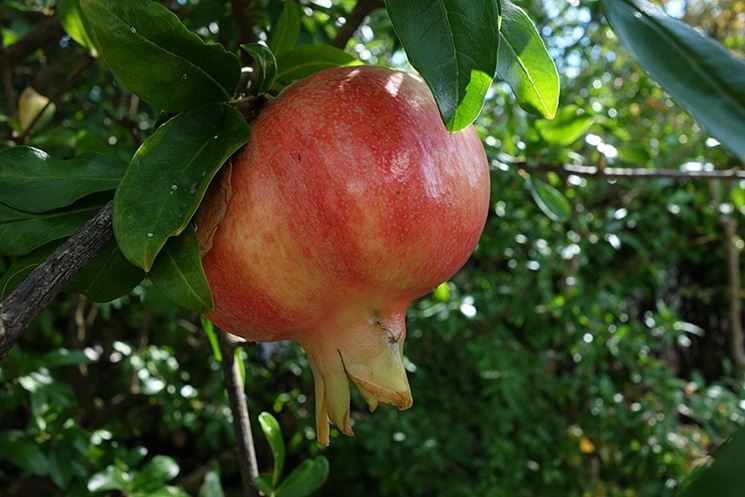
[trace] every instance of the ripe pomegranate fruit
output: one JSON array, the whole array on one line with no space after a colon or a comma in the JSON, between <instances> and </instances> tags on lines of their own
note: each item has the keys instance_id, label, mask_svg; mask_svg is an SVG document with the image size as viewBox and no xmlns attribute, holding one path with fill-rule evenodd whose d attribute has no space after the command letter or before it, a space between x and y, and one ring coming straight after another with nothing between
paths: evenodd
<instances>
[{"instance_id":1,"label":"ripe pomegranate fruit","mask_svg":"<svg viewBox=\"0 0 745 497\"><path fill-rule=\"evenodd\" d=\"M489 205L489 174L485 152L473 127L452 135L446 131L428 87L416 76L379 67L360 66L323 70L289 87L253 122L249 144L233 158L229 203L203 262L216 307L207 316L224 329L253 341L297 340L305 350L315 379L317 434L320 443L328 444L330 419L343 433L352 435L349 417L349 377L357 385L372 412L381 401L405 409L411 406L412 399L402 360L407 305L453 275L465 262L475 246L483 228Z\"/></svg>"}]
</instances>

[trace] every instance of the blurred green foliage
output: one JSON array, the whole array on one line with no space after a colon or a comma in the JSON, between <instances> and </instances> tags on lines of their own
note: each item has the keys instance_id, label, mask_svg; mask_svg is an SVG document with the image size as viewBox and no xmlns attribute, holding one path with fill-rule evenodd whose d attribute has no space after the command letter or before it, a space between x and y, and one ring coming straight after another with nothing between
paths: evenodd
<instances>
[{"instance_id":1,"label":"blurred green foliage","mask_svg":"<svg viewBox=\"0 0 745 497\"><path fill-rule=\"evenodd\" d=\"M672 496L691 470L745 422L745 383L728 358L727 279L721 216L742 220L745 206L743 183L658 180L598 180L529 170L532 179L562 194L559 208L570 212L551 218L535 202L518 164L569 164L700 169L739 167L739 161L715 142L639 68L606 27L596 1L537 0L520 3L535 20L563 78L559 125L550 125L520 110L506 85L494 84L477 124L492 162L492 209L478 250L459 275L413 305L408 316L407 365L416 404L404 413L385 406L370 416L358 395L353 400L354 439L332 432L332 447L322 448L314 440L312 381L304 354L294 343L249 344L241 350L261 472L272 473L272 450L259 436L258 413L266 410L278 419L285 443L287 469L323 454L330 462L329 480L316 495L391 496ZM39 495L241 495L230 413L218 363L197 315L180 311L156 288L145 282L124 298L95 305L76 295L63 296L42 313L0 366L0 487L2 496ZM53 116L34 126L29 143L62 158L90 151L128 160L160 117L115 81L104 65L90 64L60 97ZM52 97L86 51L64 36L17 62L12 70L16 97L26 86ZM741 56L745 47L742 0L666 1L668 11L707 31ZM191 30L237 50L237 31L228 2L183 0L169 3ZM384 10L375 11L345 49L363 62L407 67ZM299 44L328 43L355 2L302 1ZM12 45L55 9L54 0L13 0L0 4L3 44ZM261 39L283 11L281 1L256 0L252 12ZM12 144L10 129L20 130L5 98L0 98L1 146ZM12 265L10 258L0 258L0 273Z\"/></svg>"}]
</instances>

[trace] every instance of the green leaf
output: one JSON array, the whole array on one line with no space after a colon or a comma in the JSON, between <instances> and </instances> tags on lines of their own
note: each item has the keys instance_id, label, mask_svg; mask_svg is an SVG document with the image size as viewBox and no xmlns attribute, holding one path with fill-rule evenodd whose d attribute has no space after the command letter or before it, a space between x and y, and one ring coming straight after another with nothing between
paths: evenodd
<instances>
[{"instance_id":1,"label":"green leaf","mask_svg":"<svg viewBox=\"0 0 745 497\"><path fill-rule=\"evenodd\" d=\"M270 446L273 455L274 465L272 476L273 488L279 484L284 466L285 456L285 447L280 427L276 419L269 412L262 412L259 416L259 422L262 430Z\"/></svg>"},{"instance_id":2,"label":"green leaf","mask_svg":"<svg viewBox=\"0 0 745 497\"><path fill-rule=\"evenodd\" d=\"M102 207L100 202L83 201L76 205L63 209L37 214L22 212L0 204L0 254L15 256L24 255L52 241L67 237L75 232Z\"/></svg>"},{"instance_id":3,"label":"green leaf","mask_svg":"<svg viewBox=\"0 0 745 497\"><path fill-rule=\"evenodd\" d=\"M87 364L92 361L80 350L71 350L64 348L59 348L43 355L38 359L38 363L47 368L63 367L63 366Z\"/></svg>"},{"instance_id":4,"label":"green leaf","mask_svg":"<svg viewBox=\"0 0 745 497\"><path fill-rule=\"evenodd\" d=\"M539 133L544 140L550 144L560 146L566 146L570 145L585 134L594 121L594 117L585 113L575 105L569 105L562 108L558 113L555 119L551 120L539 120L535 123Z\"/></svg>"},{"instance_id":5,"label":"green leaf","mask_svg":"<svg viewBox=\"0 0 745 497\"><path fill-rule=\"evenodd\" d=\"M88 48L95 55L96 53L91 35L87 31L82 16L80 8L80 0L57 0L57 14L62 25L66 33L76 42L82 46Z\"/></svg>"},{"instance_id":6,"label":"green leaf","mask_svg":"<svg viewBox=\"0 0 745 497\"><path fill-rule=\"evenodd\" d=\"M47 474L47 467L48 461L40 446L32 439L26 439L22 432L13 430L0 433L0 458L31 473L42 476Z\"/></svg>"},{"instance_id":7,"label":"green leaf","mask_svg":"<svg viewBox=\"0 0 745 497\"><path fill-rule=\"evenodd\" d=\"M131 476L118 466L110 465L106 469L95 474L88 480L87 487L88 491L95 493L110 490L130 490L132 481Z\"/></svg>"},{"instance_id":8,"label":"green leaf","mask_svg":"<svg viewBox=\"0 0 745 497\"><path fill-rule=\"evenodd\" d=\"M526 181L527 186L534 200L538 206L551 220L559 222L565 222L571 217L571 205L561 192L544 182L540 180L528 177Z\"/></svg>"},{"instance_id":9,"label":"green leaf","mask_svg":"<svg viewBox=\"0 0 745 497\"><path fill-rule=\"evenodd\" d=\"M115 75L129 90L157 107L174 112L186 110L208 103L228 101L233 95L240 79L240 64L238 58L218 44L207 44L183 25L176 15L159 3L149 0L80 0L80 5L88 25L93 29L102 58Z\"/></svg>"},{"instance_id":10,"label":"green leaf","mask_svg":"<svg viewBox=\"0 0 745 497\"><path fill-rule=\"evenodd\" d=\"M141 492L146 491L150 491L154 492L162 487L167 482L176 477L179 473L179 466L173 458L167 456L155 455L134 477L132 483L133 490Z\"/></svg>"},{"instance_id":11,"label":"green leaf","mask_svg":"<svg viewBox=\"0 0 745 497\"><path fill-rule=\"evenodd\" d=\"M115 241L112 241L89 263L76 276L66 288L66 292L81 293L96 302L107 302L127 294L138 284L142 281L145 275L144 271L129 263L119 249Z\"/></svg>"},{"instance_id":12,"label":"green leaf","mask_svg":"<svg viewBox=\"0 0 745 497\"><path fill-rule=\"evenodd\" d=\"M698 469L695 473L690 484L684 488L678 497L706 497L710 496L725 497L740 497L745 487L745 474L742 470L742 465L745 458L745 430L741 430L715 453L711 464Z\"/></svg>"},{"instance_id":13,"label":"green leaf","mask_svg":"<svg viewBox=\"0 0 745 497\"><path fill-rule=\"evenodd\" d=\"M295 0L285 0L282 12L279 18L269 46L276 57L279 57L294 47L299 36L300 30L300 10Z\"/></svg>"},{"instance_id":14,"label":"green leaf","mask_svg":"<svg viewBox=\"0 0 745 497\"><path fill-rule=\"evenodd\" d=\"M278 67L277 80L284 81L298 80L306 77L316 72L326 69L334 67L360 64L355 58L344 51L330 45L320 44L313 45L302 45L291 50L278 57Z\"/></svg>"},{"instance_id":15,"label":"green leaf","mask_svg":"<svg viewBox=\"0 0 745 497\"><path fill-rule=\"evenodd\" d=\"M252 43L248 44L242 44L241 48L249 54L254 59L255 63L253 81L251 89L251 93L255 95L268 92L273 84L277 74L277 62L275 57L271 50L265 45L257 43Z\"/></svg>"},{"instance_id":16,"label":"green leaf","mask_svg":"<svg viewBox=\"0 0 745 497\"><path fill-rule=\"evenodd\" d=\"M522 9L507 0L503 0L502 11L503 18L501 27L497 75L509 84L523 109L549 119L555 117L560 92L558 72L533 22Z\"/></svg>"},{"instance_id":17,"label":"green leaf","mask_svg":"<svg viewBox=\"0 0 745 497\"><path fill-rule=\"evenodd\" d=\"M115 195L113 222L116 239L124 255L134 264L148 271L151 267L156 256L169 237L177 235L184 229L199 205L211 180L222 165L248 138L248 127L243 117L234 109L224 104L210 104L178 115L156 130L136 152Z\"/></svg>"},{"instance_id":18,"label":"green leaf","mask_svg":"<svg viewBox=\"0 0 745 497\"><path fill-rule=\"evenodd\" d=\"M191 497L186 491L180 488L173 486L162 486L158 488L150 490L144 491L137 491L130 494L129 497Z\"/></svg>"},{"instance_id":19,"label":"green leaf","mask_svg":"<svg viewBox=\"0 0 745 497\"><path fill-rule=\"evenodd\" d=\"M203 314L200 318L202 328L207 336L211 346L215 360L218 362L222 362L222 355L221 350L219 344L219 340L216 333L214 328L214 324L208 319L207 319Z\"/></svg>"},{"instance_id":20,"label":"green leaf","mask_svg":"<svg viewBox=\"0 0 745 497\"><path fill-rule=\"evenodd\" d=\"M0 279L0 300L6 296L19 284L42 262L56 249L58 243L50 243L30 253L15 259Z\"/></svg>"},{"instance_id":21,"label":"green leaf","mask_svg":"<svg viewBox=\"0 0 745 497\"><path fill-rule=\"evenodd\" d=\"M737 184L733 186L731 193L731 199L734 205L738 209L742 209L745 205L745 188Z\"/></svg>"},{"instance_id":22,"label":"green leaf","mask_svg":"<svg viewBox=\"0 0 745 497\"><path fill-rule=\"evenodd\" d=\"M644 0L601 0L606 16L621 41L637 58L644 69L677 101L685 108L719 140L745 161L745 66L745 60L737 57L716 41L703 35L684 23L671 17Z\"/></svg>"},{"instance_id":23,"label":"green leaf","mask_svg":"<svg viewBox=\"0 0 745 497\"><path fill-rule=\"evenodd\" d=\"M316 458L305 460L297 467L292 472L277 490L276 497L303 497L308 495L315 491L324 483L328 476L329 470L329 463L325 457L321 456Z\"/></svg>"},{"instance_id":24,"label":"green leaf","mask_svg":"<svg viewBox=\"0 0 745 497\"><path fill-rule=\"evenodd\" d=\"M170 240L162 250L148 276L153 283L172 300L181 307L198 312L208 312L213 306L211 292L202 266L198 241L193 230L187 229L179 236Z\"/></svg>"},{"instance_id":25,"label":"green leaf","mask_svg":"<svg viewBox=\"0 0 745 497\"><path fill-rule=\"evenodd\" d=\"M440 111L443 121L450 132L455 132L469 126L479 114L496 70L499 47L500 0L457 1L453 0L386 0L386 6L394 28L404 48L411 63L423 77L431 89Z\"/></svg>"},{"instance_id":26,"label":"green leaf","mask_svg":"<svg viewBox=\"0 0 745 497\"><path fill-rule=\"evenodd\" d=\"M267 474L261 474L256 480L256 485L258 490L266 496L274 497L274 488L271 482L271 475Z\"/></svg>"},{"instance_id":27,"label":"green leaf","mask_svg":"<svg viewBox=\"0 0 745 497\"><path fill-rule=\"evenodd\" d=\"M199 490L198 497L224 497L224 493L221 485L219 473L217 469L210 469L205 475L203 483Z\"/></svg>"},{"instance_id":28,"label":"green leaf","mask_svg":"<svg viewBox=\"0 0 745 497\"><path fill-rule=\"evenodd\" d=\"M54 159L43 151L32 147L13 147L0 151L0 201L10 207L28 212L37 213L68 206L88 194L115 189L126 169L126 164L119 159L97 154L84 154L68 160Z\"/></svg>"},{"instance_id":29,"label":"green leaf","mask_svg":"<svg viewBox=\"0 0 745 497\"><path fill-rule=\"evenodd\" d=\"M246 384L246 370L244 358L244 350L240 347L236 347L234 351L234 362L238 365L241 382L242 386Z\"/></svg>"}]
</instances>

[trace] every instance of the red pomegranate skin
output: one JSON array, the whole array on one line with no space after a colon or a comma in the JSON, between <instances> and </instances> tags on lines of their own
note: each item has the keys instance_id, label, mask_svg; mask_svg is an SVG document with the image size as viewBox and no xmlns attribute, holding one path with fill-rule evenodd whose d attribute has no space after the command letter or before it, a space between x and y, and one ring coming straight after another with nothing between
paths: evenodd
<instances>
[{"instance_id":1,"label":"red pomegranate skin","mask_svg":"<svg viewBox=\"0 0 745 497\"><path fill-rule=\"evenodd\" d=\"M467 260L482 232L489 205L489 172L484 150L473 126L452 135L446 131L429 88L416 76L379 67L359 66L323 70L289 87L252 123L249 143L233 160L231 197L227 210L203 263L216 306L208 317L227 331L254 341L297 340L308 353L316 384L316 409L319 441L328 444L328 418L350 435L348 374L357 385L373 411L380 400L407 409L412 401L403 366L404 319L407 305L453 275Z\"/></svg>"}]
</instances>

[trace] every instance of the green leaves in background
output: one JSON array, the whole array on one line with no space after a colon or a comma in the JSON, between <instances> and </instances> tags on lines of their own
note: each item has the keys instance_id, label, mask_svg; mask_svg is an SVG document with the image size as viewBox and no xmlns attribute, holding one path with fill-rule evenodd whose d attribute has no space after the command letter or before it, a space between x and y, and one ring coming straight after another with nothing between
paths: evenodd
<instances>
[{"instance_id":1,"label":"green leaves in background","mask_svg":"<svg viewBox=\"0 0 745 497\"><path fill-rule=\"evenodd\" d=\"M635 55L644 69L669 93L718 139L745 161L745 60L738 58L716 41L703 35L681 21L674 19L644 0L601 0L606 15L612 27L626 47Z\"/></svg>"},{"instance_id":2,"label":"green leaves in background","mask_svg":"<svg viewBox=\"0 0 745 497\"><path fill-rule=\"evenodd\" d=\"M325 69L342 66L359 64L355 57L337 48L330 45L320 44L314 45L301 45L279 56L277 61L278 67L277 80L284 81L290 81L304 78L314 73Z\"/></svg>"},{"instance_id":3,"label":"green leaves in background","mask_svg":"<svg viewBox=\"0 0 745 497\"><path fill-rule=\"evenodd\" d=\"M557 111L560 88L557 70L535 25L525 12L508 0L502 0L502 21L500 37L497 75L511 87L521 107L528 111L549 119L553 119Z\"/></svg>"},{"instance_id":4,"label":"green leaves in background","mask_svg":"<svg viewBox=\"0 0 745 497\"><path fill-rule=\"evenodd\" d=\"M594 117L586 113L581 109L574 105L568 105L561 108L554 120L537 120L535 123L537 129L542 138L551 145L562 146L569 146L584 135L594 122Z\"/></svg>"},{"instance_id":5,"label":"green leaves in background","mask_svg":"<svg viewBox=\"0 0 745 497\"><path fill-rule=\"evenodd\" d=\"M216 464L214 468L209 470L205 475L203 483L199 490L198 497L224 497L224 493L220 481L220 474Z\"/></svg>"},{"instance_id":6,"label":"green leaves in background","mask_svg":"<svg viewBox=\"0 0 745 497\"><path fill-rule=\"evenodd\" d=\"M88 264L81 271L65 289L69 292L82 293L95 302L107 302L127 294L138 284L142 281L145 275L144 271L130 264L123 256L116 243L112 241Z\"/></svg>"},{"instance_id":7,"label":"green leaves in background","mask_svg":"<svg viewBox=\"0 0 745 497\"><path fill-rule=\"evenodd\" d=\"M745 460L745 430L741 430L716 452L710 465L697 469L689 485L685 486L678 497L706 497L710 496L725 497L740 497L745 487L745 474L742 470L743 460Z\"/></svg>"},{"instance_id":8,"label":"green leaves in background","mask_svg":"<svg viewBox=\"0 0 745 497\"><path fill-rule=\"evenodd\" d=\"M129 90L157 107L174 112L183 111L206 103L223 102L232 98L240 78L240 64L238 58L219 45L207 44L183 25L175 14L166 7L152 0L80 0L80 5L86 20L94 33L103 59L115 75Z\"/></svg>"},{"instance_id":9,"label":"green leaves in background","mask_svg":"<svg viewBox=\"0 0 745 497\"><path fill-rule=\"evenodd\" d=\"M285 0L284 5L273 34L269 46L277 58L295 46L300 33L300 10L295 0Z\"/></svg>"},{"instance_id":10,"label":"green leaves in background","mask_svg":"<svg viewBox=\"0 0 745 497\"><path fill-rule=\"evenodd\" d=\"M248 127L243 117L235 109L223 104L210 104L176 116L155 131L136 152L116 193L113 214L114 231L121 250L132 263L149 271L156 256L169 237L177 235L184 229L199 205L211 180L222 165L248 138Z\"/></svg>"},{"instance_id":11,"label":"green leaves in background","mask_svg":"<svg viewBox=\"0 0 745 497\"><path fill-rule=\"evenodd\" d=\"M0 278L0 299L4 298L11 291L26 278L26 276L42 262L53 252L57 245L56 243L51 243L39 248L28 254L14 259L9 268L4 272Z\"/></svg>"},{"instance_id":12,"label":"green leaves in background","mask_svg":"<svg viewBox=\"0 0 745 497\"><path fill-rule=\"evenodd\" d=\"M300 465L293 470L276 491L275 497L304 497L309 495L318 489L324 483L328 476L329 470L329 464L327 459L322 456L304 460Z\"/></svg>"},{"instance_id":13,"label":"green leaves in background","mask_svg":"<svg viewBox=\"0 0 745 497\"><path fill-rule=\"evenodd\" d=\"M71 38L80 45L89 49L95 54L95 50L91 35L87 31L82 16L80 8L80 0L57 0L57 14L64 29Z\"/></svg>"},{"instance_id":14,"label":"green leaves in background","mask_svg":"<svg viewBox=\"0 0 745 497\"><path fill-rule=\"evenodd\" d=\"M249 44L242 44L241 48L250 55L255 60L254 71L252 79L251 93L255 95L268 92L272 86L276 78L277 72L277 61L271 50L266 46L259 43L251 43Z\"/></svg>"},{"instance_id":15,"label":"green leaves in background","mask_svg":"<svg viewBox=\"0 0 745 497\"><path fill-rule=\"evenodd\" d=\"M222 353L219 344L219 340L215 331L213 323L203 315L200 318L200 322L203 330L207 336L211 346L215 360L218 362L222 362Z\"/></svg>"},{"instance_id":16,"label":"green leaves in background","mask_svg":"<svg viewBox=\"0 0 745 497\"><path fill-rule=\"evenodd\" d=\"M152 269L148 275L151 281L165 294L177 304L184 308L199 312L208 312L213 306L211 292L202 266L198 242L194 231L189 228L175 238L170 239L161 251Z\"/></svg>"},{"instance_id":17,"label":"green leaves in background","mask_svg":"<svg viewBox=\"0 0 745 497\"><path fill-rule=\"evenodd\" d=\"M121 160L98 154L84 154L65 161L53 158L43 151L32 147L14 147L0 151L0 202L12 208L28 212L38 213L67 206L88 194L115 189L126 168L126 164Z\"/></svg>"},{"instance_id":18,"label":"green leaves in background","mask_svg":"<svg viewBox=\"0 0 745 497\"><path fill-rule=\"evenodd\" d=\"M272 453L274 463L272 475L272 486L275 488L279 484L284 466L285 456L285 448L280 427L276 419L269 412L262 412L259 416L259 422L262 430L270 446Z\"/></svg>"},{"instance_id":19,"label":"green leaves in background","mask_svg":"<svg viewBox=\"0 0 745 497\"><path fill-rule=\"evenodd\" d=\"M482 108L484 99L497 69L497 59L499 43L500 0L474 0L466 2L450 0L386 0L386 6L395 30L412 64L423 77L431 89L440 111L443 121L450 132L459 131L473 122Z\"/></svg>"},{"instance_id":20,"label":"green leaves in background","mask_svg":"<svg viewBox=\"0 0 745 497\"><path fill-rule=\"evenodd\" d=\"M543 212L553 221L562 222L569 220L571 213L571 205L561 192L543 181L526 175L526 185L536 203Z\"/></svg>"}]
</instances>

